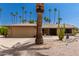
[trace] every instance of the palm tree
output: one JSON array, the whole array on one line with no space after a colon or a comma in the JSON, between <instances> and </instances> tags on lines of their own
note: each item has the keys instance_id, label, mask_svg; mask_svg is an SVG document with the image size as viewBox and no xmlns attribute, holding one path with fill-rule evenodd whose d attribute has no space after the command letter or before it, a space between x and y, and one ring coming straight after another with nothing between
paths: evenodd
<instances>
[{"instance_id":1,"label":"palm tree","mask_svg":"<svg viewBox=\"0 0 79 59\"><path fill-rule=\"evenodd\" d=\"M60 24L62 19L63 18L58 18L58 24Z\"/></svg>"},{"instance_id":2,"label":"palm tree","mask_svg":"<svg viewBox=\"0 0 79 59\"><path fill-rule=\"evenodd\" d=\"M42 33L42 14L44 11L44 4L42 3L37 3L36 6L36 11L38 16L37 19L37 26L36 37L35 44L43 44L43 40Z\"/></svg>"},{"instance_id":3,"label":"palm tree","mask_svg":"<svg viewBox=\"0 0 79 59\"><path fill-rule=\"evenodd\" d=\"M30 10L29 14L30 12L30 19L31 21L32 12Z\"/></svg>"},{"instance_id":4,"label":"palm tree","mask_svg":"<svg viewBox=\"0 0 79 59\"><path fill-rule=\"evenodd\" d=\"M22 16L19 16L20 20L20 24L22 21Z\"/></svg>"},{"instance_id":5,"label":"palm tree","mask_svg":"<svg viewBox=\"0 0 79 59\"><path fill-rule=\"evenodd\" d=\"M2 8L0 8L0 18L1 20L1 16Z\"/></svg>"},{"instance_id":6,"label":"palm tree","mask_svg":"<svg viewBox=\"0 0 79 59\"><path fill-rule=\"evenodd\" d=\"M10 14L13 18L13 12L12 12ZM12 21L12 25L13 23L13 19L11 17Z\"/></svg>"},{"instance_id":7,"label":"palm tree","mask_svg":"<svg viewBox=\"0 0 79 59\"><path fill-rule=\"evenodd\" d=\"M60 16L60 10L58 10L58 23L59 25L62 19Z\"/></svg>"},{"instance_id":8,"label":"palm tree","mask_svg":"<svg viewBox=\"0 0 79 59\"><path fill-rule=\"evenodd\" d=\"M0 18L1 16L2 8L0 8Z\"/></svg>"},{"instance_id":9,"label":"palm tree","mask_svg":"<svg viewBox=\"0 0 79 59\"><path fill-rule=\"evenodd\" d=\"M54 8L54 22L53 22L55 25L56 17L57 8Z\"/></svg>"},{"instance_id":10,"label":"palm tree","mask_svg":"<svg viewBox=\"0 0 79 59\"><path fill-rule=\"evenodd\" d=\"M12 23L12 24L15 23L16 16L15 18L16 15L12 12L10 13L13 18Z\"/></svg>"},{"instance_id":11,"label":"palm tree","mask_svg":"<svg viewBox=\"0 0 79 59\"><path fill-rule=\"evenodd\" d=\"M49 13L49 25L51 20L50 16L52 9L48 9Z\"/></svg>"},{"instance_id":12,"label":"palm tree","mask_svg":"<svg viewBox=\"0 0 79 59\"><path fill-rule=\"evenodd\" d=\"M48 23L50 22L50 19L49 18L45 16L44 19L45 22Z\"/></svg>"},{"instance_id":13,"label":"palm tree","mask_svg":"<svg viewBox=\"0 0 79 59\"><path fill-rule=\"evenodd\" d=\"M14 25L16 22L16 14L13 14L14 20Z\"/></svg>"},{"instance_id":14,"label":"palm tree","mask_svg":"<svg viewBox=\"0 0 79 59\"><path fill-rule=\"evenodd\" d=\"M13 19L12 23L16 23L18 12L13 13L12 11L11 13L10 13L13 18Z\"/></svg>"},{"instance_id":15,"label":"palm tree","mask_svg":"<svg viewBox=\"0 0 79 59\"><path fill-rule=\"evenodd\" d=\"M26 21L27 23L27 17L25 16L24 18ZM24 11L24 13L26 16L27 12L27 11Z\"/></svg>"},{"instance_id":16,"label":"palm tree","mask_svg":"<svg viewBox=\"0 0 79 59\"><path fill-rule=\"evenodd\" d=\"M17 23L18 12L15 12L16 18L15 22L16 21Z\"/></svg>"},{"instance_id":17,"label":"palm tree","mask_svg":"<svg viewBox=\"0 0 79 59\"><path fill-rule=\"evenodd\" d=\"M26 22L25 18L23 21L22 19L22 23L26 23Z\"/></svg>"},{"instance_id":18,"label":"palm tree","mask_svg":"<svg viewBox=\"0 0 79 59\"><path fill-rule=\"evenodd\" d=\"M27 8L24 6L20 7L22 8L22 20L20 21L24 20L26 12L25 9Z\"/></svg>"}]
</instances>

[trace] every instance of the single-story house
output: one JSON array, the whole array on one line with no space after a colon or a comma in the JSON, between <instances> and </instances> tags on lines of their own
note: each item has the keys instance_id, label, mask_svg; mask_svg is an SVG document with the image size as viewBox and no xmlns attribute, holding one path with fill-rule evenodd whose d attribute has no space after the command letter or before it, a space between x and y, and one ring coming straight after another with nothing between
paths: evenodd
<instances>
[{"instance_id":1,"label":"single-story house","mask_svg":"<svg viewBox=\"0 0 79 59\"><path fill-rule=\"evenodd\" d=\"M42 28L43 28L43 36L44 34L51 35L57 35L58 24L44 24ZM73 35L73 31L75 27L76 28L75 26L69 24L65 24L65 34L68 34ZM61 23L60 27L63 26Z\"/></svg>"},{"instance_id":2,"label":"single-story house","mask_svg":"<svg viewBox=\"0 0 79 59\"><path fill-rule=\"evenodd\" d=\"M36 36L36 24L32 24L26 23L28 24L16 24L6 25L4 26L8 27L8 37L32 37ZM57 32L58 24L43 24L42 27L42 31L43 35L57 35ZM75 26L67 24L65 26L66 30L65 33L68 33L72 35L73 34L73 30L75 27ZM61 24L61 26L62 26L62 25Z\"/></svg>"}]
</instances>

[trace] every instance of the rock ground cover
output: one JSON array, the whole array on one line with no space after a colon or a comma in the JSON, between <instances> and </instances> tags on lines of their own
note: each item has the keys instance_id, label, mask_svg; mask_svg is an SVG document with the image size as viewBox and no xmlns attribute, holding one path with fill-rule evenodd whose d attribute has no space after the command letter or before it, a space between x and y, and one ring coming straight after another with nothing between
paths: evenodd
<instances>
[{"instance_id":1,"label":"rock ground cover","mask_svg":"<svg viewBox=\"0 0 79 59\"><path fill-rule=\"evenodd\" d=\"M44 36L43 39L44 37L44 42L46 42L42 45L36 45L34 44L35 40L35 38L2 38L1 36L0 41L0 55L3 56L74 56L72 55L77 56L78 55L79 57L79 39L78 35L76 36L70 36L70 39L63 38L65 39L63 41L59 41L57 36Z\"/></svg>"}]
</instances>

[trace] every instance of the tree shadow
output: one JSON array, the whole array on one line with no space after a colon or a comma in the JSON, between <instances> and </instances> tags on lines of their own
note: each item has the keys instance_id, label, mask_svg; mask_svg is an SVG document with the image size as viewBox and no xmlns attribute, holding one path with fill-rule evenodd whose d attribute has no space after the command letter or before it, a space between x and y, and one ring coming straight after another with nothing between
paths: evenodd
<instances>
[{"instance_id":1,"label":"tree shadow","mask_svg":"<svg viewBox=\"0 0 79 59\"><path fill-rule=\"evenodd\" d=\"M49 56L44 54L43 54L39 52L36 52L36 56Z\"/></svg>"},{"instance_id":2,"label":"tree shadow","mask_svg":"<svg viewBox=\"0 0 79 59\"><path fill-rule=\"evenodd\" d=\"M36 46L35 43L32 43L28 42L26 43L25 43L19 46L19 45L15 47L12 47L6 50L4 50L0 52L0 56L8 55L19 56L21 54L17 51L26 51L37 50L41 50L50 49L48 48L43 48L45 47L39 48L41 47L35 47L35 48L32 46ZM44 56L44 55L40 53L36 53L35 51L35 55L40 55ZM17 45L16 43L15 45ZM29 45L29 43L30 43L30 44Z\"/></svg>"},{"instance_id":3,"label":"tree shadow","mask_svg":"<svg viewBox=\"0 0 79 59\"><path fill-rule=\"evenodd\" d=\"M60 41L59 42L62 40L57 39L52 41L56 42Z\"/></svg>"}]
</instances>

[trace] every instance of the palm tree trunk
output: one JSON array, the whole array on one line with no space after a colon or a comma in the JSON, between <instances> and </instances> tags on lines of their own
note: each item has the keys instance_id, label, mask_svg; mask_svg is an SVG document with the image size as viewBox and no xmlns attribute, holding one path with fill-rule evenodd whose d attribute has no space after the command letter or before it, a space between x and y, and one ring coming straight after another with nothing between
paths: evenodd
<instances>
[{"instance_id":1,"label":"palm tree trunk","mask_svg":"<svg viewBox=\"0 0 79 59\"><path fill-rule=\"evenodd\" d=\"M22 23L22 18L20 18L20 23Z\"/></svg>"},{"instance_id":2,"label":"palm tree trunk","mask_svg":"<svg viewBox=\"0 0 79 59\"><path fill-rule=\"evenodd\" d=\"M58 12L58 24L60 24L60 9Z\"/></svg>"},{"instance_id":3,"label":"palm tree trunk","mask_svg":"<svg viewBox=\"0 0 79 59\"><path fill-rule=\"evenodd\" d=\"M56 12L54 12L54 20L53 24L55 24L56 16Z\"/></svg>"},{"instance_id":4,"label":"palm tree trunk","mask_svg":"<svg viewBox=\"0 0 79 59\"><path fill-rule=\"evenodd\" d=\"M35 41L37 41L34 43L39 44L43 44L43 40L42 33L42 13L39 12L38 14L37 23L37 28L36 39Z\"/></svg>"},{"instance_id":5,"label":"palm tree trunk","mask_svg":"<svg viewBox=\"0 0 79 59\"><path fill-rule=\"evenodd\" d=\"M22 10L22 15L21 24L23 19L24 21L24 10Z\"/></svg>"},{"instance_id":6,"label":"palm tree trunk","mask_svg":"<svg viewBox=\"0 0 79 59\"><path fill-rule=\"evenodd\" d=\"M16 16L14 16L14 25L16 22Z\"/></svg>"},{"instance_id":7,"label":"palm tree trunk","mask_svg":"<svg viewBox=\"0 0 79 59\"><path fill-rule=\"evenodd\" d=\"M13 23L14 17L11 17L12 21L12 25Z\"/></svg>"},{"instance_id":8,"label":"palm tree trunk","mask_svg":"<svg viewBox=\"0 0 79 59\"><path fill-rule=\"evenodd\" d=\"M1 18L1 10L0 12L0 20Z\"/></svg>"},{"instance_id":9,"label":"palm tree trunk","mask_svg":"<svg viewBox=\"0 0 79 59\"><path fill-rule=\"evenodd\" d=\"M16 16L16 24L17 22L17 14Z\"/></svg>"},{"instance_id":10,"label":"palm tree trunk","mask_svg":"<svg viewBox=\"0 0 79 59\"><path fill-rule=\"evenodd\" d=\"M13 25L15 22L15 16L13 16Z\"/></svg>"},{"instance_id":11,"label":"palm tree trunk","mask_svg":"<svg viewBox=\"0 0 79 59\"><path fill-rule=\"evenodd\" d=\"M50 23L50 11L49 13L49 25Z\"/></svg>"},{"instance_id":12,"label":"palm tree trunk","mask_svg":"<svg viewBox=\"0 0 79 59\"><path fill-rule=\"evenodd\" d=\"M31 13L30 15L30 21L31 19Z\"/></svg>"}]
</instances>

